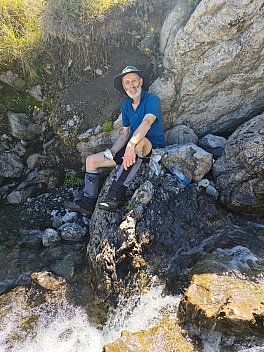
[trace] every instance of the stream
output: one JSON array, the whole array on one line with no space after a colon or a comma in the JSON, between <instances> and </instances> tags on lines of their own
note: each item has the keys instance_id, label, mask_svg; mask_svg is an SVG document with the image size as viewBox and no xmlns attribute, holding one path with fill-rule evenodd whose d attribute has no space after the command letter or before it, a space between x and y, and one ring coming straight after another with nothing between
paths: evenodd
<instances>
[{"instance_id":1,"label":"stream","mask_svg":"<svg viewBox=\"0 0 264 352\"><path fill-rule=\"evenodd\" d=\"M106 344L119 339L123 330L127 330L131 332L148 329L160 323L165 315L176 322L177 310L181 297L168 294L164 289L164 285L155 277L147 292L125 299L119 296L119 302L116 309L105 317L98 307L94 304L89 271L85 261L87 238L77 244L61 244L57 250L50 248L39 248L37 243L27 242L24 236L25 231L36 230L42 231L50 225L50 214L52 210L60 211L66 195L59 189L56 194L44 194L22 206L1 205L0 212L1 233L0 240L0 287L5 286L0 297L0 352L89 352L101 352ZM206 331L192 327L191 337L201 352L255 352L264 351L264 341L250 336L242 340L231 336L227 337L216 331ZM30 279L30 273L51 268L55 257L74 254L79 253L79 259L74 275L67 280L67 286L55 291L46 290L40 287ZM152 352L165 352L161 347ZM176 347L172 351L179 352ZM73 191L67 190L68 194Z\"/></svg>"}]
</instances>

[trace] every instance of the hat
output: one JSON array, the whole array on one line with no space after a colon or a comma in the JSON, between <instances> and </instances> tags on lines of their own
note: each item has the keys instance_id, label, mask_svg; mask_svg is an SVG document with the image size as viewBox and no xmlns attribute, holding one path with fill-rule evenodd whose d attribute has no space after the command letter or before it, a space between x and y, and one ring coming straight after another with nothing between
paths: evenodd
<instances>
[{"instance_id":1,"label":"hat","mask_svg":"<svg viewBox=\"0 0 264 352\"><path fill-rule=\"evenodd\" d=\"M127 67L123 69L123 70L120 74L115 77L114 82L114 87L120 92L125 95L127 95L123 87L122 83L122 79L126 74L131 73L135 73L144 80L143 81L142 89L146 91L148 90L150 85L150 81L148 76L145 71L140 70L133 66L127 66Z\"/></svg>"}]
</instances>

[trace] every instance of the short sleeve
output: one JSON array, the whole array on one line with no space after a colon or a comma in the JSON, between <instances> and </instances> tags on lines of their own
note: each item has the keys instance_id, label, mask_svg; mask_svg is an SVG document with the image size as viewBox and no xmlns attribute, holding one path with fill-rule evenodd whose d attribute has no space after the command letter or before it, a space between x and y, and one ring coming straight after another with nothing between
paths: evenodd
<instances>
[{"instance_id":1,"label":"short sleeve","mask_svg":"<svg viewBox=\"0 0 264 352\"><path fill-rule=\"evenodd\" d=\"M157 120L160 120L161 116L161 106L160 99L159 97L154 95L150 95L147 103L145 109L145 114L152 114L156 116Z\"/></svg>"},{"instance_id":2,"label":"short sleeve","mask_svg":"<svg viewBox=\"0 0 264 352\"><path fill-rule=\"evenodd\" d=\"M123 127L129 127L130 125L129 117L128 115L127 106L125 102L123 102L121 106L122 116L122 123Z\"/></svg>"}]
</instances>

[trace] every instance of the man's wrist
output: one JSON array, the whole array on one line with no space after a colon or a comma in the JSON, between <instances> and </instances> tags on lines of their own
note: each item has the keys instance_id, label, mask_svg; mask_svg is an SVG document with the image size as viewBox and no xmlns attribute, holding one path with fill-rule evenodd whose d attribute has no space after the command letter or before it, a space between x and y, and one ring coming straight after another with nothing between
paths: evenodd
<instances>
[{"instance_id":1,"label":"man's wrist","mask_svg":"<svg viewBox=\"0 0 264 352\"><path fill-rule=\"evenodd\" d=\"M134 148L136 147L136 143L135 143L130 140L129 140L128 144Z\"/></svg>"}]
</instances>

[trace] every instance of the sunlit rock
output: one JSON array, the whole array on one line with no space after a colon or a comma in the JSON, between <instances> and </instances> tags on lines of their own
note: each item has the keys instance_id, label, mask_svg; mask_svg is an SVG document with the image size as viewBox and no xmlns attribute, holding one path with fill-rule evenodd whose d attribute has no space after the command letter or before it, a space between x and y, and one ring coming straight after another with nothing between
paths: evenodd
<instances>
[{"instance_id":1,"label":"sunlit rock","mask_svg":"<svg viewBox=\"0 0 264 352\"><path fill-rule=\"evenodd\" d=\"M179 309L179 316L182 321L193 323L211 330L215 329L223 332L227 334L242 335L247 334L264 335L264 304L263 300L264 284L263 280L258 282L243 278L232 277L224 274L204 274L197 274L193 276L192 281L183 298L181 301Z\"/></svg>"},{"instance_id":2,"label":"sunlit rock","mask_svg":"<svg viewBox=\"0 0 264 352\"><path fill-rule=\"evenodd\" d=\"M160 324L153 327L148 330L142 330L138 332L132 333L128 331L123 331L120 338L116 341L105 346L104 349L105 352L117 352L142 351L149 352L158 351L189 352L193 352L198 351L192 344L174 321L165 318Z\"/></svg>"},{"instance_id":3,"label":"sunlit rock","mask_svg":"<svg viewBox=\"0 0 264 352\"><path fill-rule=\"evenodd\" d=\"M66 280L61 277L58 277L53 274L53 273L47 271L43 271L41 272L35 272L31 274L31 278L40 286L46 289L54 291L59 289L66 284Z\"/></svg>"},{"instance_id":4,"label":"sunlit rock","mask_svg":"<svg viewBox=\"0 0 264 352\"><path fill-rule=\"evenodd\" d=\"M191 128L200 136L210 133L232 131L242 123L258 113L263 106L263 31L264 21L262 13L263 0L228 1L224 0L205 0L200 2L192 14L188 18L188 10L184 10L184 5L179 3L164 22L160 40L165 70L164 80L158 79L151 88L154 93L160 95L162 99L165 125L187 124Z\"/></svg>"},{"instance_id":5,"label":"sunlit rock","mask_svg":"<svg viewBox=\"0 0 264 352\"><path fill-rule=\"evenodd\" d=\"M188 143L183 145L174 145L165 147L165 152L162 157L161 162L164 166L168 168L170 164L174 165L180 171L191 181L197 181L201 180L204 176L211 168L213 160L212 155L201 148L192 143Z\"/></svg>"}]
</instances>

